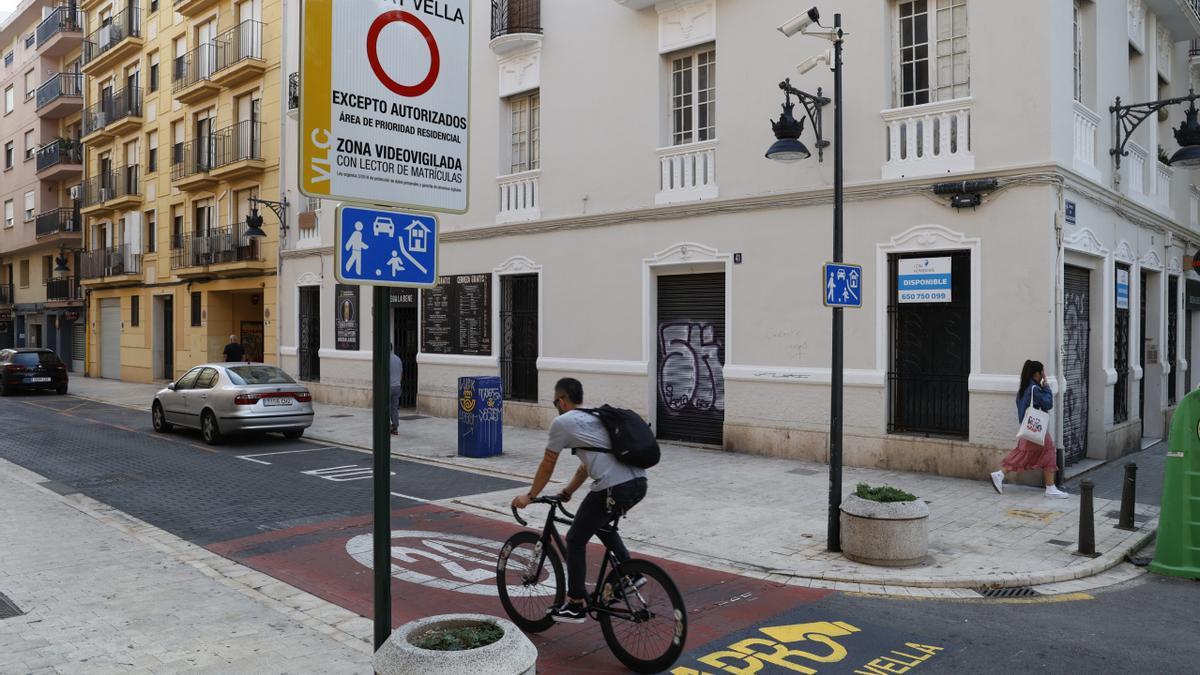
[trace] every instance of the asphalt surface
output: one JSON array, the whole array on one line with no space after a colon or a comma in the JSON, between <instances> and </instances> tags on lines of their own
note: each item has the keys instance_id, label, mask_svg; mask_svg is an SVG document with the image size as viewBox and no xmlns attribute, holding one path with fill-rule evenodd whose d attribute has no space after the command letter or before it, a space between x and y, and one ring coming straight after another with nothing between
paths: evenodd
<instances>
[{"instance_id":1,"label":"asphalt surface","mask_svg":"<svg viewBox=\"0 0 1200 675\"><path fill-rule=\"evenodd\" d=\"M997 672L1160 673L1194 672L1200 646L1200 583L1150 577L1069 601L1007 603L993 600L923 601L859 596L767 582L659 559L683 591L688 611L687 651L671 672L677 675L787 673L993 673ZM67 397L29 395L0 399L0 456L45 476L50 490L84 493L160 528L368 617L371 610L369 454L271 435L237 438L217 448L206 446L194 432L153 433L148 413ZM430 502L523 486L505 478L393 459L392 540L394 622L450 611L478 611L503 615L494 587L494 558L503 541L520 527ZM532 637L541 654L540 673L624 673L606 647L594 622L576 626L556 626Z\"/></svg>"}]
</instances>

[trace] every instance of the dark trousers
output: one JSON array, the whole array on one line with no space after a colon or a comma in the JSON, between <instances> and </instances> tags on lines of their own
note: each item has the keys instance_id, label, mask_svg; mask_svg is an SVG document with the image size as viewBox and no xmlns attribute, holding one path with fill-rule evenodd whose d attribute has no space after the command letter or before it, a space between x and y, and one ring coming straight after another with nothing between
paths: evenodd
<instances>
[{"instance_id":1,"label":"dark trousers","mask_svg":"<svg viewBox=\"0 0 1200 675\"><path fill-rule=\"evenodd\" d=\"M586 545L595 534L623 562L629 559L629 554L618 533L612 530L600 531L601 527L611 522L616 516L624 514L645 497L647 490L647 480L643 476L604 490L589 492L581 504L571 527L566 535L567 556L568 596L577 599L586 597L586 576L587 570Z\"/></svg>"}]
</instances>

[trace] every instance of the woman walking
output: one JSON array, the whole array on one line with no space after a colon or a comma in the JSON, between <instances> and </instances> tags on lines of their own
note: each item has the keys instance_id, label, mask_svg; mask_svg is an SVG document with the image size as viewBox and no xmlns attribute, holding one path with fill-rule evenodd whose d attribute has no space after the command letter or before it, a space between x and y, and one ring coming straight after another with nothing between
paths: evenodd
<instances>
[{"instance_id":1,"label":"woman walking","mask_svg":"<svg viewBox=\"0 0 1200 675\"><path fill-rule=\"evenodd\" d=\"M1003 483L1008 473L1039 469L1043 471L1045 495L1052 498L1068 498L1069 494L1058 489L1054 481L1057 468L1057 451L1051 436L1047 430L1043 444L1039 445L1023 438L1018 440L1017 446L1001 461L1001 469L989 474L996 493L1002 493ZM1043 364L1037 361L1027 360L1023 366L1016 397L1018 424L1023 421L1027 409L1030 405L1042 411L1050 411L1053 405L1053 396L1045 380Z\"/></svg>"}]
</instances>

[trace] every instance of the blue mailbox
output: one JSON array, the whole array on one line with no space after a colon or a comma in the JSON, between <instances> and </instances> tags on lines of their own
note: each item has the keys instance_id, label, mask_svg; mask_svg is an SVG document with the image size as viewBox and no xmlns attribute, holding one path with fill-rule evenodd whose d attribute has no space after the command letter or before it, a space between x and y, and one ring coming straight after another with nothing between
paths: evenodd
<instances>
[{"instance_id":1,"label":"blue mailbox","mask_svg":"<svg viewBox=\"0 0 1200 675\"><path fill-rule=\"evenodd\" d=\"M496 456L502 453L503 396L501 378L493 376L479 377L461 377L458 381L458 456L479 458Z\"/></svg>"}]
</instances>

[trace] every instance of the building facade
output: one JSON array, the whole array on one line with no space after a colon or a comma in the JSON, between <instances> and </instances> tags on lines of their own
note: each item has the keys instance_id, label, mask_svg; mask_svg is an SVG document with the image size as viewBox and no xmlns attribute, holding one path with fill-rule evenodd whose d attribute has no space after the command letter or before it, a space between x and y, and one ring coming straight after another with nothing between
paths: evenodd
<instances>
[{"instance_id":1,"label":"building facade","mask_svg":"<svg viewBox=\"0 0 1200 675\"><path fill-rule=\"evenodd\" d=\"M83 34L83 15L74 3L27 0L0 26L0 49L3 53L2 81L3 115L0 119L0 141L4 150L0 162L0 201L3 205L3 226L0 230L0 346L41 347L53 349L72 370L82 372L85 362L87 314L78 278L81 219L73 188L79 183L83 168L80 129L83 96L80 63Z\"/></svg>"},{"instance_id":2,"label":"building facade","mask_svg":"<svg viewBox=\"0 0 1200 675\"><path fill-rule=\"evenodd\" d=\"M280 138L278 120L281 102L280 47L282 43L281 4L259 0L85 1L79 4L87 12L89 32L84 42L82 63L88 104L83 117L87 175L79 191L86 236L81 271L90 311L88 373L93 376L143 382L171 379L195 364L219 359L230 335L238 335L250 358L276 362L277 237L248 238L245 222L256 198L277 199L279 186Z\"/></svg>"}]
</instances>

